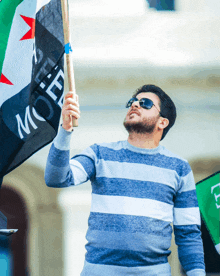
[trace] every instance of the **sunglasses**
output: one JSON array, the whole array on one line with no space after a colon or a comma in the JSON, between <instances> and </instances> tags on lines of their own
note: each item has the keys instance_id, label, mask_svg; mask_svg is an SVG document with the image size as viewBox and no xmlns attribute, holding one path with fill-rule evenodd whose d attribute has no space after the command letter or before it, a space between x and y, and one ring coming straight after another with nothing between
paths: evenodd
<instances>
[{"instance_id":1,"label":"sunglasses","mask_svg":"<svg viewBox=\"0 0 220 276\"><path fill-rule=\"evenodd\" d=\"M127 102L126 107L126 108L130 108L134 102L138 101L140 106L145 109L149 109L148 110L152 108L153 106L158 110L159 114L163 117L161 113L158 109L154 104L152 100L148 98L141 98L140 100L136 98L132 98Z\"/></svg>"}]
</instances>

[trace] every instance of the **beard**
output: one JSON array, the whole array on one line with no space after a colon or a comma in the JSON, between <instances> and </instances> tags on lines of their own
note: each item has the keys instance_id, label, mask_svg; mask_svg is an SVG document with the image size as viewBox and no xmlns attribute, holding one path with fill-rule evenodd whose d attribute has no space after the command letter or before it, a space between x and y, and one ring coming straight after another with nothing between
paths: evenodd
<instances>
[{"instance_id":1,"label":"beard","mask_svg":"<svg viewBox=\"0 0 220 276\"><path fill-rule=\"evenodd\" d=\"M154 130L159 117L154 117L152 118L146 118L144 119L140 122L129 122L125 119L123 124L125 128L128 132L129 133L145 134L149 134L153 133Z\"/></svg>"}]
</instances>

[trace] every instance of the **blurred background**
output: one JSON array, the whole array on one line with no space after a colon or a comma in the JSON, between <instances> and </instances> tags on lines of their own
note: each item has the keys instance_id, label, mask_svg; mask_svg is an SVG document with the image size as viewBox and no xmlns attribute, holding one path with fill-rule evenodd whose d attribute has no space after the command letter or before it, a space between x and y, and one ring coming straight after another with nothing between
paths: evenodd
<instances>
[{"instance_id":1,"label":"blurred background","mask_svg":"<svg viewBox=\"0 0 220 276\"><path fill-rule=\"evenodd\" d=\"M212 174L220 169L220 104L220 2L216 0L125 0L69 0L72 44L76 86L81 108L81 116L78 127L72 135L72 155L81 152L85 147L98 142L107 142L127 139L127 134L122 124L126 113L125 104L135 90L145 84L154 84L160 86L173 100L177 107L177 120L162 144L170 150L188 160L193 170L196 182ZM85 237L90 206L90 182L78 187L65 189L52 189L45 186L44 179L45 166L50 144L34 155L22 165L4 177L1 193L1 211L8 217L8 228L19 228L18 232L4 240L0 253L1 276L79 276L83 266L85 251L84 246L86 242ZM220 275L220 258L215 250L210 237L203 223L202 227L207 275ZM170 261L173 276L185 275L179 263L176 247L172 241Z\"/></svg>"}]
</instances>

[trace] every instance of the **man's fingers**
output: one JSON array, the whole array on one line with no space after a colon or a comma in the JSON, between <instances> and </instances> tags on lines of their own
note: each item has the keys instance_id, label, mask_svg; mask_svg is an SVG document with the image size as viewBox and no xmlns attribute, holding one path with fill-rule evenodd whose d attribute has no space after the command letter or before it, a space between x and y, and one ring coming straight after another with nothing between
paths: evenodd
<instances>
[{"instance_id":1,"label":"man's fingers","mask_svg":"<svg viewBox=\"0 0 220 276\"><path fill-rule=\"evenodd\" d=\"M72 127L73 118L74 119L79 119L80 117L80 113L78 100L78 96L77 94L70 91L65 95L62 110L63 124L63 128L67 130L68 132Z\"/></svg>"},{"instance_id":2,"label":"man's fingers","mask_svg":"<svg viewBox=\"0 0 220 276\"><path fill-rule=\"evenodd\" d=\"M78 112L76 113L80 113L79 107L72 104L69 104L65 106L64 105L63 110L72 110Z\"/></svg>"},{"instance_id":3,"label":"man's fingers","mask_svg":"<svg viewBox=\"0 0 220 276\"><path fill-rule=\"evenodd\" d=\"M63 117L65 121L69 121L73 120L71 118L71 116L77 119L81 118L80 117L80 116L79 112L72 110L67 110L63 111Z\"/></svg>"},{"instance_id":4,"label":"man's fingers","mask_svg":"<svg viewBox=\"0 0 220 276\"><path fill-rule=\"evenodd\" d=\"M65 95L64 99L71 98L75 99L75 95L77 94L71 91L70 91Z\"/></svg>"},{"instance_id":5,"label":"man's fingers","mask_svg":"<svg viewBox=\"0 0 220 276\"><path fill-rule=\"evenodd\" d=\"M79 103L73 99L71 98L67 98L64 102L63 106L65 107L66 106L71 105L69 104L79 107Z\"/></svg>"},{"instance_id":6,"label":"man's fingers","mask_svg":"<svg viewBox=\"0 0 220 276\"><path fill-rule=\"evenodd\" d=\"M65 99L63 104L63 108L67 108L67 105L69 109L70 108L74 106L78 107L79 109L78 96L78 95L71 93L67 93L67 98ZM74 98L71 96L74 95Z\"/></svg>"},{"instance_id":7,"label":"man's fingers","mask_svg":"<svg viewBox=\"0 0 220 276\"><path fill-rule=\"evenodd\" d=\"M77 94L70 91L71 92L69 92L65 95L64 100L71 99L72 99L76 102L78 102L78 95Z\"/></svg>"},{"instance_id":8,"label":"man's fingers","mask_svg":"<svg viewBox=\"0 0 220 276\"><path fill-rule=\"evenodd\" d=\"M67 104L69 105L63 106L62 113L63 116L73 116L73 114L75 118L77 113L77 119L80 115L80 110L78 106L71 104Z\"/></svg>"}]
</instances>

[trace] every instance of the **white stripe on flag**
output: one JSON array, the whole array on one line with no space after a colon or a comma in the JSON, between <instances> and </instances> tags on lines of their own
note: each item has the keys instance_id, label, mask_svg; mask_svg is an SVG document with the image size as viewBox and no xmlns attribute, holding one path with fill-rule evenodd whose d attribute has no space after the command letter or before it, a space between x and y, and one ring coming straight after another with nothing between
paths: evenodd
<instances>
[{"instance_id":1,"label":"white stripe on flag","mask_svg":"<svg viewBox=\"0 0 220 276\"><path fill-rule=\"evenodd\" d=\"M33 1L25 0L20 4L19 4L15 12L8 41L5 57L3 65L2 72L14 85L7 85L0 83L0 91L4 91L4 93L1 93L0 102L0 107L5 101L21 91L25 87L31 82L32 66L32 59L34 51L33 46L35 39L20 40L30 29L29 25L22 19L21 15L35 19L36 11L49 2L51 0L47 0Z\"/></svg>"},{"instance_id":2,"label":"white stripe on flag","mask_svg":"<svg viewBox=\"0 0 220 276\"><path fill-rule=\"evenodd\" d=\"M219 255L220 255L220 243L216 245L215 246L215 247Z\"/></svg>"}]
</instances>

